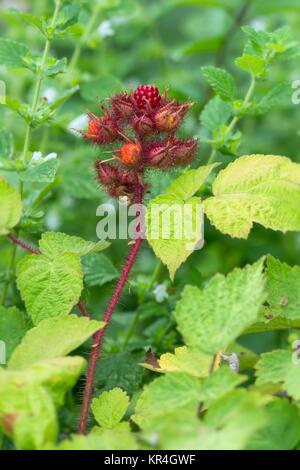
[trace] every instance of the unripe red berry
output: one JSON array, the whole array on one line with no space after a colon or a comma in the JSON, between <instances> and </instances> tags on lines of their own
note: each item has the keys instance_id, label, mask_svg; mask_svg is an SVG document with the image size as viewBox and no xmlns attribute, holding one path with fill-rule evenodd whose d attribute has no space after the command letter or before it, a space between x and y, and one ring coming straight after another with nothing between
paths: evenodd
<instances>
[{"instance_id":1,"label":"unripe red berry","mask_svg":"<svg viewBox=\"0 0 300 470\"><path fill-rule=\"evenodd\" d=\"M134 104L132 98L132 96L130 96L125 92L124 91L121 95L117 95L111 98L110 101L113 114L118 118L126 120L132 117L132 116L134 112Z\"/></svg>"},{"instance_id":2,"label":"unripe red berry","mask_svg":"<svg viewBox=\"0 0 300 470\"><path fill-rule=\"evenodd\" d=\"M142 116L135 119L134 122L134 128L137 134L141 136L152 134L155 129L154 123L153 122L150 117L143 115Z\"/></svg>"},{"instance_id":3,"label":"unripe red berry","mask_svg":"<svg viewBox=\"0 0 300 470\"><path fill-rule=\"evenodd\" d=\"M96 164L96 168L99 181L105 186L113 185L116 181L118 177L119 172L117 168L110 165L106 163L101 161L97 161Z\"/></svg>"},{"instance_id":4,"label":"unripe red berry","mask_svg":"<svg viewBox=\"0 0 300 470\"><path fill-rule=\"evenodd\" d=\"M138 163L140 159L142 151L142 149L139 143L127 143L129 144L124 144L119 151L120 156L122 161L124 164L129 166L134 165Z\"/></svg>"},{"instance_id":5,"label":"unripe red berry","mask_svg":"<svg viewBox=\"0 0 300 470\"><path fill-rule=\"evenodd\" d=\"M181 105L176 103L170 102L158 110L155 114L154 118L155 124L158 130L164 132L172 132L176 131L181 124L184 117L187 112L190 108L192 104L185 104Z\"/></svg>"},{"instance_id":6,"label":"unripe red berry","mask_svg":"<svg viewBox=\"0 0 300 470\"><path fill-rule=\"evenodd\" d=\"M198 144L197 140L194 139L184 140L173 139L171 142L172 144L172 153L174 160L174 164L181 166L185 165L193 161L196 155Z\"/></svg>"},{"instance_id":7,"label":"unripe red berry","mask_svg":"<svg viewBox=\"0 0 300 470\"><path fill-rule=\"evenodd\" d=\"M159 91L157 87L152 85L139 85L135 92L134 93L134 98L137 105L142 110L147 107L147 104L151 106L152 108L156 108L160 102L161 98L160 94L159 96Z\"/></svg>"},{"instance_id":8,"label":"unripe red berry","mask_svg":"<svg viewBox=\"0 0 300 470\"><path fill-rule=\"evenodd\" d=\"M82 133L85 138L92 142L96 143L100 145L108 144L112 143L120 138L118 131L118 128L115 122L109 117L105 116L99 117L94 115L90 115L90 120L88 126L87 132Z\"/></svg>"}]
</instances>

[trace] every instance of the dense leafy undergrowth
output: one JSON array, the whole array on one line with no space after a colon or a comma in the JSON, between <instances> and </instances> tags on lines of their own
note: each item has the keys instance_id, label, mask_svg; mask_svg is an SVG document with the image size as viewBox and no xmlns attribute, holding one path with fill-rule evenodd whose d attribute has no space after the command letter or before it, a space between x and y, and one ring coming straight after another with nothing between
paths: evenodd
<instances>
[{"instance_id":1,"label":"dense leafy undergrowth","mask_svg":"<svg viewBox=\"0 0 300 470\"><path fill-rule=\"evenodd\" d=\"M299 364L300 292L300 177L297 94L295 65L299 59L299 1L138 1L98 0L94 2L57 0L53 1L9 2L1 9L0 68L1 103L0 112L0 426L2 449L101 450L172 449L226 450L297 449L300 443L300 368ZM179 224L177 217L170 218L169 237L160 235L161 224L147 211L148 240L96 240L97 206L119 195L140 202L139 191L150 209L156 204L164 213L174 206L191 209L189 220L195 218L198 207L205 214L204 247L194 250L201 236L185 229L183 238L173 236ZM117 139L119 143L112 162L103 164ZM96 160L101 187L96 181L94 170ZM139 83L153 83L158 86L138 87Z\"/></svg>"}]
</instances>

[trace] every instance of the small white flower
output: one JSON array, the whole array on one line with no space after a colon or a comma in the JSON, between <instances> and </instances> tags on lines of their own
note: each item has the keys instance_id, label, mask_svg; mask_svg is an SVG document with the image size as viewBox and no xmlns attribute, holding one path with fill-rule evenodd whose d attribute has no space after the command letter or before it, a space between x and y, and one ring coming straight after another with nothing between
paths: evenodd
<instances>
[{"instance_id":1,"label":"small white flower","mask_svg":"<svg viewBox=\"0 0 300 470\"><path fill-rule=\"evenodd\" d=\"M73 119L69 124L68 127L69 132L78 137L81 137L81 135L78 129L83 129L87 127L88 123L88 116L84 114L82 114Z\"/></svg>"},{"instance_id":2,"label":"small white flower","mask_svg":"<svg viewBox=\"0 0 300 470\"><path fill-rule=\"evenodd\" d=\"M255 31L262 31L266 30L266 21L262 18L254 18L250 23L250 24Z\"/></svg>"},{"instance_id":3,"label":"small white flower","mask_svg":"<svg viewBox=\"0 0 300 470\"><path fill-rule=\"evenodd\" d=\"M57 153L51 152L53 153L49 153L44 159L45 162L51 160L57 159Z\"/></svg>"},{"instance_id":4,"label":"small white flower","mask_svg":"<svg viewBox=\"0 0 300 470\"><path fill-rule=\"evenodd\" d=\"M60 228L61 224L61 218L57 211L53 210L47 213L45 220L45 223L48 229L49 229L52 231L56 231Z\"/></svg>"},{"instance_id":5,"label":"small white flower","mask_svg":"<svg viewBox=\"0 0 300 470\"><path fill-rule=\"evenodd\" d=\"M102 22L101 22L98 28L98 32L101 38L109 37L114 35L115 32L110 21L106 20Z\"/></svg>"},{"instance_id":6,"label":"small white flower","mask_svg":"<svg viewBox=\"0 0 300 470\"><path fill-rule=\"evenodd\" d=\"M47 87L43 93L44 98L46 98L49 104L51 104L57 99L58 95L58 93L56 89L52 87Z\"/></svg>"},{"instance_id":7,"label":"small white flower","mask_svg":"<svg viewBox=\"0 0 300 470\"><path fill-rule=\"evenodd\" d=\"M167 291L165 284L158 284L153 291L153 293L157 302L160 303L161 303L169 297Z\"/></svg>"},{"instance_id":8,"label":"small white flower","mask_svg":"<svg viewBox=\"0 0 300 470\"><path fill-rule=\"evenodd\" d=\"M41 161L43 159L42 154L40 151L35 151L34 153L33 151L32 160L38 162L36 161Z\"/></svg>"}]
</instances>

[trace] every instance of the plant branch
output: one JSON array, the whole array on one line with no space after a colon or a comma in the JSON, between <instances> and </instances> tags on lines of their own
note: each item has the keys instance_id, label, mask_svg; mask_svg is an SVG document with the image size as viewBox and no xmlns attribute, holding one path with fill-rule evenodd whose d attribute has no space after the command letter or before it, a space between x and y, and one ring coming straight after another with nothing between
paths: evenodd
<instances>
[{"instance_id":1,"label":"plant branch","mask_svg":"<svg viewBox=\"0 0 300 470\"><path fill-rule=\"evenodd\" d=\"M35 87L33 99L31 107L31 114L32 116L36 113L39 102L41 89L45 67L47 62L48 57L51 43L51 39L47 38L37 79ZM32 128L32 124L30 121L27 125L24 144L23 151L23 162L26 163L27 161L27 155L29 150L31 138ZM54 28L58 15L60 9L61 1L59 0L56 3L55 9L52 20L51 24L51 28Z\"/></svg>"},{"instance_id":2,"label":"plant branch","mask_svg":"<svg viewBox=\"0 0 300 470\"><path fill-rule=\"evenodd\" d=\"M112 315L119 301L123 288L127 281L133 265L135 261L143 240L142 238L138 238L135 242L130 252L121 274L119 281L104 316L103 320L106 324L105 327L98 331L94 336L92 350L89 363L86 382L82 407L81 416L78 429L80 434L85 434L87 421L88 421L89 410L92 394L97 362L100 358L100 350L105 332L109 324Z\"/></svg>"},{"instance_id":3,"label":"plant branch","mask_svg":"<svg viewBox=\"0 0 300 470\"><path fill-rule=\"evenodd\" d=\"M40 250L30 245L26 242L22 240L21 240L14 235L13 234L9 234L8 237L12 242L21 247L27 251L37 255L39 255L41 254Z\"/></svg>"},{"instance_id":4,"label":"plant branch","mask_svg":"<svg viewBox=\"0 0 300 470\"><path fill-rule=\"evenodd\" d=\"M246 108L246 107L249 103L255 89L256 81L254 76L252 76L250 84L242 104L242 108ZM236 125L240 120L243 116L234 116L233 118L228 125L224 133L224 137L228 136L233 130ZM217 153L217 149L213 148L207 164L209 164L213 163L216 157Z\"/></svg>"},{"instance_id":5,"label":"plant branch","mask_svg":"<svg viewBox=\"0 0 300 470\"><path fill-rule=\"evenodd\" d=\"M223 63L225 62L226 54L229 45L236 32L242 24L248 12L252 0L245 0L244 4L243 4L234 17L232 22L225 35L216 54L214 62L214 67L222 67ZM211 88L208 86L206 89L202 102L201 111L209 99L211 94Z\"/></svg>"}]
</instances>

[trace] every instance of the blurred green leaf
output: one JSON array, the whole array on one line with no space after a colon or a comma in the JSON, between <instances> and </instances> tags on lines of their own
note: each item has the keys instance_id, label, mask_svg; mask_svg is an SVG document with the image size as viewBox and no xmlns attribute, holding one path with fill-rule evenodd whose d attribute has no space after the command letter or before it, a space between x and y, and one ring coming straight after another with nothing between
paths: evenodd
<instances>
[{"instance_id":1,"label":"blurred green leaf","mask_svg":"<svg viewBox=\"0 0 300 470\"><path fill-rule=\"evenodd\" d=\"M25 171L20 173L20 179L25 182L30 182L49 183L53 182L56 176L59 166L59 160L55 159L50 159L52 160L42 162L36 166L29 168Z\"/></svg>"},{"instance_id":2,"label":"blurred green leaf","mask_svg":"<svg viewBox=\"0 0 300 470\"><path fill-rule=\"evenodd\" d=\"M259 310L265 298L264 287L264 277L262 273L263 265L263 259L256 263L243 269L236 269L226 277L220 274L215 275L201 290L194 286L187 286L183 289L182 298L177 302L174 314L180 332L183 336L187 346L193 349L213 354L223 350L241 334L243 330L257 319ZM244 307L246 303L248 307L246 312Z\"/></svg>"},{"instance_id":3,"label":"blurred green leaf","mask_svg":"<svg viewBox=\"0 0 300 470\"><path fill-rule=\"evenodd\" d=\"M236 97L237 92L235 83L234 79L231 74L230 74L225 70L220 68L209 66L205 66L207 67L202 67L202 71L204 76L213 89L216 94L220 96L220 98L226 101L233 101Z\"/></svg>"},{"instance_id":4,"label":"blurred green leaf","mask_svg":"<svg viewBox=\"0 0 300 470\"><path fill-rule=\"evenodd\" d=\"M293 361L293 351L289 350L272 350L274 351L262 354L256 366L257 385L272 383L280 383L285 391L296 400L300 400L300 369L298 361ZM297 352L295 354L297 360Z\"/></svg>"},{"instance_id":5,"label":"blurred green leaf","mask_svg":"<svg viewBox=\"0 0 300 470\"><path fill-rule=\"evenodd\" d=\"M99 78L88 82L84 82L80 84L80 93L83 99L87 101L91 101L96 102L98 98L98 100L104 100L108 98L113 94L121 92L125 88L120 80L113 76L108 76L103 76Z\"/></svg>"},{"instance_id":6,"label":"blurred green leaf","mask_svg":"<svg viewBox=\"0 0 300 470\"><path fill-rule=\"evenodd\" d=\"M12 157L13 151L13 139L12 134L7 131L4 129L0 129L0 158L6 158L8 159Z\"/></svg>"},{"instance_id":7,"label":"blurred green leaf","mask_svg":"<svg viewBox=\"0 0 300 470\"><path fill-rule=\"evenodd\" d=\"M224 101L218 96L212 98L205 107L200 117L202 125L207 129L211 131L218 129L221 125L226 124L232 113L232 108L230 103Z\"/></svg>"},{"instance_id":8,"label":"blurred green leaf","mask_svg":"<svg viewBox=\"0 0 300 470\"><path fill-rule=\"evenodd\" d=\"M39 243L39 247L42 253L47 256L51 258L55 258L57 254L66 253L73 253L80 256L84 256L88 255L92 253L96 253L105 249L109 246L109 242L102 240L97 242L93 242L87 241L79 237L73 236L68 235L60 232L46 232L42 234L41 239Z\"/></svg>"},{"instance_id":9,"label":"blurred green leaf","mask_svg":"<svg viewBox=\"0 0 300 470\"><path fill-rule=\"evenodd\" d=\"M83 260L83 264L84 280L88 287L101 286L115 279L119 276L119 272L107 256L103 254L95 254L97 253L86 256Z\"/></svg>"},{"instance_id":10,"label":"blurred green leaf","mask_svg":"<svg viewBox=\"0 0 300 470\"><path fill-rule=\"evenodd\" d=\"M0 64L7 67L25 67L24 60L26 54L29 54L29 49L25 45L9 39L0 38Z\"/></svg>"},{"instance_id":11,"label":"blurred green leaf","mask_svg":"<svg viewBox=\"0 0 300 470\"><path fill-rule=\"evenodd\" d=\"M0 306L0 340L5 342L6 362L9 359L13 351L21 341L26 332L28 328L27 321L26 323L24 313L15 307L5 308Z\"/></svg>"}]
</instances>

